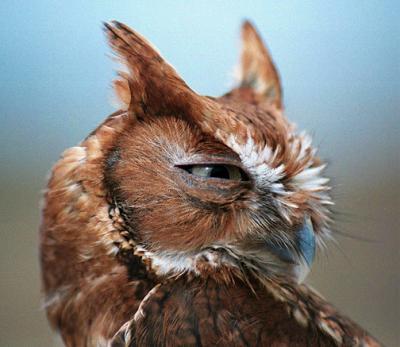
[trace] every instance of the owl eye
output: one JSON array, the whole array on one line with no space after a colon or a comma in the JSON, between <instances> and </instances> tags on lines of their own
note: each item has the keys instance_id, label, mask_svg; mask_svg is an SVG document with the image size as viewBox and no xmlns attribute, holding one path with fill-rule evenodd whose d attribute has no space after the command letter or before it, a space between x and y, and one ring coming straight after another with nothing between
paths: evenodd
<instances>
[{"instance_id":1,"label":"owl eye","mask_svg":"<svg viewBox=\"0 0 400 347\"><path fill-rule=\"evenodd\" d=\"M205 178L216 178L229 180L242 181L247 181L250 179L247 175L243 170L238 167L233 165L217 164L203 164L199 165L183 165L179 167L193 175Z\"/></svg>"}]
</instances>

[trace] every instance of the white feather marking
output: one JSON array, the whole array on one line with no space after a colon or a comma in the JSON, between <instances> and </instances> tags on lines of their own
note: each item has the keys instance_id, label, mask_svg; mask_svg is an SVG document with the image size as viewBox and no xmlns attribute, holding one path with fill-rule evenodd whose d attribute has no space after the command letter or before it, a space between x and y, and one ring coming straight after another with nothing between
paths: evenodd
<instances>
[{"instance_id":1,"label":"white feather marking","mask_svg":"<svg viewBox=\"0 0 400 347\"><path fill-rule=\"evenodd\" d=\"M268 84L265 80L260 78L256 78L254 82L254 86L252 87L258 92L256 93L262 94L266 93L269 88L270 88L270 84Z\"/></svg>"},{"instance_id":2,"label":"white feather marking","mask_svg":"<svg viewBox=\"0 0 400 347\"><path fill-rule=\"evenodd\" d=\"M235 266L236 263L232 260L230 256L223 256L214 252L220 247L216 244L215 247L191 253L167 252L151 252L146 250L140 246L135 246L135 254L151 261L151 268L158 276L170 275L174 275L186 273L193 273L197 275L199 274L197 266L199 261L207 260L207 261L210 266L215 268L224 264L231 266Z\"/></svg>"},{"instance_id":3,"label":"white feather marking","mask_svg":"<svg viewBox=\"0 0 400 347\"><path fill-rule=\"evenodd\" d=\"M342 345L343 341L342 337L339 332L330 327L325 321L321 320L319 320L318 323L319 328L334 339L337 343L338 345Z\"/></svg>"},{"instance_id":4,"label":"white feather marking","mask_svg":"<svg viewBox=\"0 0 400 347\"><path fill-rule=\"evenodd\" d=\"M45 299L43 301L42 305L42 309L46 309L51 306L58 303L59 302L65 298L70 292L72 288L71 286L67 285L58 288L54 291L46 295Z\"/></svg>"},{"instance_id":5,"label":"white feather marking","mask_svg":"<svg viewBox=\"0 0 400 347\"><path fill-rule=\"evenodd\" d=\"M308 168L302 171L293 177L291 181L298 189L312 192L313 191L317 191L324 190L326 185L330 179L319 176L326 166L327 165L322 165L317 167Z\"/></svg>"},{"instance_id":6,"label":"white feather marking","mask_svg":"<svg viewBox=\"0 0 400 347\"><path fill-rule=\"evenodd\" d=\"M306 169L297 174L293 179L300 182L306 181L321 174L321 172L325 169L326 165L319 165L321 166Z\"/></svg>"},{"instance_id":7,"label":"white feather marking","mask_svg":"<svg viewBox=\"0 0 400 347\"><path fill-rule=\"evenodd\" d=\"M257 145L248 131L246 143L241 144L233 134L229 135L225 142L234 151L239 155L243 163L249 171L255 178L258 185L269 189L275 194L283 196L288 195L293 193L280 181L285 177L285 165L283 164L273 168L270 164L274 162L279 151L279 146L274 150L267 146L261 147ZM320 176L326 165L321 165L317 167L309 167L313 163L310 161L303 170L293 177L290 182L296 191L300 190L312 192L319 192L328 190L327 184L329 179ZM298 135L292 134L291 147L294 151L299 151L296 160L300 161L304 159L311 150L314 155L316 151L311 147L312 143L311 137L304 132ZM318 196L324 201L323 204L331 204L329 197L325 196ZM221 134L216 135L221 136Z\"/></svg>"},{"instance_id":8,"label":"white feather marking","mask_svg":"<svg viewBox=\"0 0 400 347\"><path fill-rule=\"evenodd\" d=\"M296 279L297 283L301 284L305 279L309 273L310 272L310 268L308 264L300 257L299 258L296 265L293 268L294 278Z\"/></svg>"},{"instance_id":9,"label":"white feather marking","mask_svg":"<svg viewBox=\"0 0 400 347\"><path fill-rule=\"evenodd\" d=\"M94 345L97 347L106 347L110 346L110 344L111 340L105 339L104 336L100 336L102 335L93 338L93 339L96 344Z\"/></svg>"},{"instance_id":10,"label":"white feather marking","mask_svg":"<svg viewBox=\"0 0 400 347\"><path fill-rule=\"evenodd\" d=\"M312 140L312 139L305 131L301 132L293 143L294 144L299 145L300 147L300 151L298 156L298 160L300 160L304 158L305 157L308 150L311 150Z\"/></svg>"},{"instance_id":11,"label":"white feather marking","mask_svg":"<svg viewBox=\"0 0 400 347\"><path fill-rule=\"evenodd\" d=\"M157 253L146 252L144 255L152 259L152 266L158 275L162 275L174 273L191 272L195 271L193 256L189 256L186 254L181 254L177 253L171 254L165 252Z\"/></svg>"},{"instance_id":12,"label":"white feather marking","mask_svg":"<svg viewBox=\"0 0 400 347\"><path fill-rule=\"evenodd\" d=\"M143 299L140 304L139 307L134 316L134 321L138 321L140 318L145 317L145 314L143 310L143 306L148 302L151 296L155 294L158 289L161 285L162 284L158 284L150 290Z\"/></svg>"},{"instance_id":13,"label":"white feather marking","mask_svg":"<svg viewBox=\"0 0 400 347\"><path fill-rule=\"evenodd\" d=\"M306 316L301 312L299 308L295 308L293 311L293 316L299 324L303 326L303 327L307 327L308 325L308 320Z\"/></svg>"},{"instance_id":14,"label":"white feather marking","mask_svg":"<svg viewBox=\"0 0 400 347\"><path fill-rule=\"evenodd\" d=\"M79 161L81 162L85 160L87 156L87 152L85 147L77 146L69 148L63 152L62 157L64 161L70 159L74 161Z\"/></svg>"},{"instance_id":15,"label":"white feather marking","mask_svg":"<svg viewBox=\"0 0 400 347\"><path fill-rule=\"evenodd\" d=\"M265 187L265 186L270 187L273 183L278 181L284 176L285 166L282 164L274 168L270 164L276 155L276 151L274 151L267 145L261 148L255 143L253 138L248 132L247 136L247 140L245 144L240 144L234 135L229 136L226 142L227 145L240 156L242 162L254 177L259 185ZM282 185L279 188L275 187L276 190L280 192Z\"/></svg>"}]
</instances>

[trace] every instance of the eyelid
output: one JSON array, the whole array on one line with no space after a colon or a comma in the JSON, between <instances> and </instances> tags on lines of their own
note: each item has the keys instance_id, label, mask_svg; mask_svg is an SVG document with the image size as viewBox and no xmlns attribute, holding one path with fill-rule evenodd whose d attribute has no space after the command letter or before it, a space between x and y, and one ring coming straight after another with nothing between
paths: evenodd
<instances>
[{"instance_id":1,"label":"eyelid","mask_svg":"<svg viewBox=\"0 0 400 347\"><path fill-rule=\"evenodd\" d=\"M247 171L242 169L240 166L236 165L229 164L223 163L218 163L212 162L214 163L207 162L209 163L193 164L192 163L186 164L176 164L175 167L182 169L198 177L203 177L187 169L189 168L194 169L192 168L198 167L205 166L203 167L212 166L225 166L235 168L239 170L239 173L241 177L241 179L229 179L223 178L223 180L232 181L236 181L248 184L252 181L251 177L247 172ZM207 179L216 179L220 180L222 178L214 177L207 177Z\"/></svg>"},{"instance_id":2,"label":"eyelid","mask_svg":"<svg viewBox=\"0 0 400 347\"><path fill-rule=\"evenodd\" d=\"M208 157L200 156L194 156L190 158L189 159L180 161L174 164L176 167L192 165L217 165L215 164L222 165L226 165L235 166L242 170L250 177L250 175L247 169L240 161L224 157L206 156Z\"/></svg>"}]
</instances>

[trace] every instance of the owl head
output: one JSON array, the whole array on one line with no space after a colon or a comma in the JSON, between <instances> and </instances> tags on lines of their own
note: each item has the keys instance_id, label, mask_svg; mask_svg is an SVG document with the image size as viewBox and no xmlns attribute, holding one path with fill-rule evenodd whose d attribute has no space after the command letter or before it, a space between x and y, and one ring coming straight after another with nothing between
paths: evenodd
<instances>
[{"instance_id":1,"label":"owl head","mask_svg":"<svg viewBox=\"0 0 400 347\"><path fill-rule=\"evenodd\" d=\"M188 86L175 71L146 40L123 24L114 22L105 25L106 35L123 68L113 86L121 104L121 109L109 117L78 146L67 150L54 168L48 187L44 212L42 255L44 268L53 268L54 259L68 271L45 277L46 288L52 288L57 283L66 283L77 274L72 270L102 272L113 256L129 264L144 265L158 276L173 276L189 273L195 276L206 276L224 273L251 273L261 278L285 276L298 281L303 279L313 260L316 246L328 234L329 211L328 180L320 176L324 166L317 157L309 137L303 132L298 133L283 113L281 88L277 71L267 50L253 26L246 21L242 28L242 46L239 81L236 88L219 98L199 95ZM53 248L56 241L60 249ZM64 256L58 259L61 249Z\"/></svg>"},{"instance_id":2,"label":"owl head","mask_svg":"<svg viewBox=\"0 0 400 347\"><path fill-rule=\"evenodd\" d=\"M119 240L114 242L116 252L132 252L146 261L159 274L179 274L186 272L218 271L223 267L245 269L261 276L286 275L298 280L303 279L314 258L316 244L320 243L328 234L329 210L328 179L321 177L324 166L316 155L309 136L303 132L299 133L283 114L281 85L277 71L267 49L253 26L248 21L242 25L242 45L239 81L236 88L219 98L199 95L190 88L149 42L120 22L105 23L105 31L111 46L124 67L113 86L122 105L118 118L124 116L125 124L118 132L104 157L104 182L113 216L117 216L121 222Z\"/></svg>"}]
</instances>

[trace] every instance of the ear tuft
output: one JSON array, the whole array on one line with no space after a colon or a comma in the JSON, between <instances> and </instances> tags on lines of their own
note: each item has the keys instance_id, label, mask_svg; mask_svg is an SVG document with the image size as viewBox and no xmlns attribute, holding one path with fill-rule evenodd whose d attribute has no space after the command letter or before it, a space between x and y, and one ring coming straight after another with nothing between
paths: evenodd
<instances>
[{"instance_id":1,"label":"ear tuft","mask_svg":"<svg viewBox=\"0 0 400 347\"><path fill-rule=\"evenodd\" d=\"M124 107L134 114L138 114L151 113L155 114L164 113L186 115L199 118L199 114L200 105L205 100L192 91L171 66L163 59L155 48L142 36L124 24L116 21L108 23L104 23L104 29L110 45L127 71L126 73L120 72L120 78L114 82L114 88L118 97L123 104Z\"/></svg>"},{"instance_id":2,"label":"ear tuft","mask_svg":"<svg viewBox=\"0 0 400 347\"><path fill-rule=\"evenodd\" d=\"M217 115L221 112L221 105L211 98L199 95L192 90L182 79L171 65L166 62L152 45L138 33L121 23L115 21L103 24L105 32L111 47L126 71L119 73L119 77L114 83L114 89L120 101L131 116L143 118L147 115L177 115L197 124L206 132L212 134L223 131L224 124Z\"/></svg>"},{"instance_id":3,"label":"ear tuft","mask_svg":"<svg viewBox=\"0 0 400 347\"><path fill-rule=\"evenodd\" d=\"M245 21L242 26L241 34L242 38L242 44L240 70L240 88L252 88L260 101L266 101L276 105L278 108L282 108L282 93L279 76L276 68L268 51L256 29L249 21Z\"/></svg>"}]
</instances>

